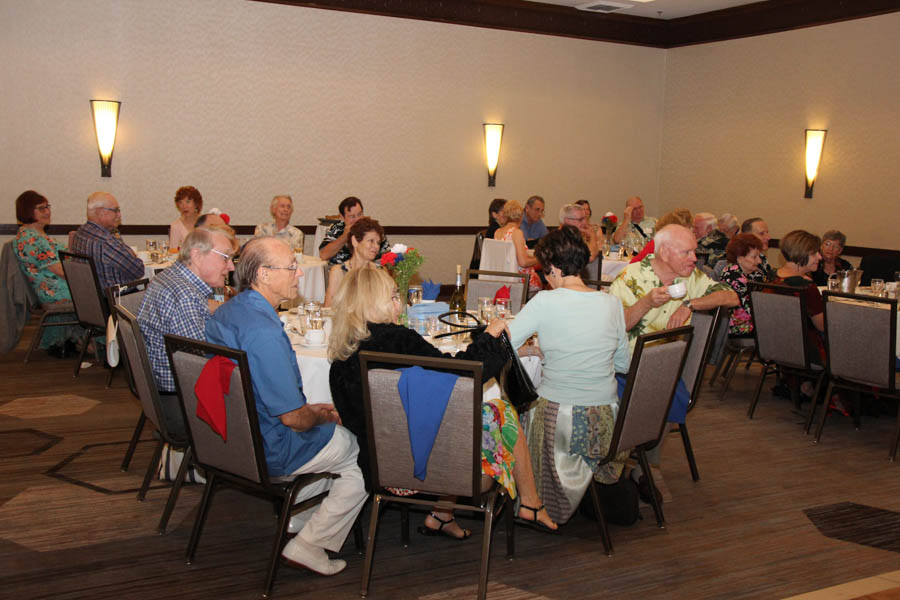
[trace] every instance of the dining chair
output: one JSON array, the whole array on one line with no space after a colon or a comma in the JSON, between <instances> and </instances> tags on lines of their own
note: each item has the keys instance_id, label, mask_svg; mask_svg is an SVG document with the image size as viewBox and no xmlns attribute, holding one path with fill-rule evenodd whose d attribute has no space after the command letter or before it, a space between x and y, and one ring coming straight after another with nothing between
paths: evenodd
<instances>
[{"instance_id":1,"label":"dining chair","mask_svg":"<svg viewBox=\"0 0 900 600\"><path fill-rule=\"evenodd\" d=\"M884 298L828 291L823 292L828 383L825 398L830 400L833 389L845 389L856 393L854 413L858 421L860 413L859 393L871 393L875 390L879 395L899 400L896 364L897 316L898 300L894 298ZM898 405L898 417L896 430L890 443L888 457L891 462L895 460L900 438L900 405ZM816 428L815 443L819 442L827 417L827 403Z\"/></svg>"},{"instance_id":2,"label":"dining chair","mask_svg":"<svg viewBox=\"0 0 900 600\"><path fill-rule=\"evenodd\" d=\"M82 348L74 370L73 379L78 377L85 352L92 337L105 334L109 312L109 308L102 291L93 258L89 256L60 250L58 254L66 278L79 324L86 329L82 341ZM95 354L98 364L104 365L96 344L94 344Z\"/></svg>"},{"instance_id":3,"label":"dining chair","mask_svg":"<svg viewBox=\"0 0 900 600\"><path fill-rule=\"evenodd\" d=\"M483 239L481 259L479 266L479 270L507 272L518 272L518 263L514 244L510 241L495 240L488 238Z\"/></svg>"},{"instance_id":4,"label":"dining chair","mask_svg":"<svg viewBox=\"0 0 900 600\"><path fill-rule=\"evenodd\" d=\"M686 356L681 378L690 394L689 403L687 409L688 414L695 407L699 398L703 376L712 346L713 334L721 320L723 308L719 307L709 311L694 311L691 317L691 325L693 329L693 336L689 351ZM677 429L681 436L686 456L693 480L698 482L700 478L693 451L686 423L676 423Z\"/></svg>"},{"instance_id":5,"label":"dining chair","mask_svg":"<svg viewBox=\"0 0 900 600\"><path fill-rule=\"evenodd\" d=\"M811 361L811 357L817 355L817 350L811 345L807 334L810 326L805 298L801 289L791 286L750 281L748 285L750 292L751 313L758 357L763 367L753 399L748 408L748 418L752 419L766 376L777 371L815 379L816 384L804 430L809 434L825 374L824 366Z\"/></svg>"},{"instance_id":6,"label":"dining chair","mask_svg":"<svg viewBox=\"0 0 900 600\"><path fill-rule=\"evenodd\" d=\"M623 451L633 450L637 452L639 461L651 489L651 502L659 528L665 528L665 521L646 453L660 442L668 425L667 418L678 382L681 377L694 334L692 326L686 326L638 336L627 376L625 388L621 398L609 448L605 457L598 464L608 463ZM589 486L595 513L598 517L598 528L606 554L612 556L613 546L599 497L596 480Z\"/></svg>"},{"instance_id":7,"label":"dining chair","mask_svg":"<svg viewBox=\"0 0 900 600\"><path fill-rule=\"evenodd\" d=\"M281 552L287 540L287 526L292 512L310 507L328 492L321 493L295 505L295 499L302 488L326 477L337 477L330 473L316 473L278 477L269 477L259 424L248 359L245 352L179 336L164 335L165 344L175 380L180 407L192 453L192 462L204 470L206 481L186 552L187 564L192 563L209 512L214 491L221 486L227 486L255 496L263 496L274 501L278 514L276 534L271 550L263 593L263 597L270 597L279 565ZM198 401L194 388L207 362L213 357L223 357L236 363L224 401L227 424L227 442L197 415Z\"/></svg>"},{"instance_id":8,"label":"dining chair","mask_svg":"<svg viewBox=\"0 0 900 600\"><path fill-rule=\"evenodd\" d=\"M374 493L360 595L367 596L374 557L374 547L382 504L391 503L434 507L451 510L455 508L484 513L481 562L477 598L483 600L486 593L492 530L495 517L506 507L507 557L514 554L512 504L497 482L481 473L482 409L483 366L478 362L362 351L360 355L363 395L370 452L370 473ZM425 479L416 479L406 416L398 388L401 373L394 369L415 366L431 370L450 371L460 375L451 392L427 465ZM422 496L473 498L472 504L452 503ZM402 488L418 490L418 496L395 496L386 488ZM408 540L408 532L404 530L404 540ZM408 519L402 526L408 527Z\"/></svg>"},{"instance_id":9,"label":"dining chair","mask_svg":"<svg viewBox=\"0 0 900 600\"><path fill-rule=\"evenodd\" d=\"M600 291L604 291L608 292L611 285L613 281L605 281L601 279L582 279L583 283L588 287L592 287L593 288Z\"/></svg>"},{"instance_id":10,"label":"dining chair","mask_svg":"<svg viewBox=\"0 0 900 600\"><path fill-rule=\"evenodd\" d=\"M597 280L602 279L602 252L595 259L586 265L581 274L583 280L586 279Z\"/></svg>"},{"instance_id":11,"label":"dining chair","mask_svg":"<svg viewBox=\"0 0 900 600\"><path fill-rule=\"evenodd\" d=\"M478 232L475 237L472 255L469 268L471 270L477 270L480 266L482 249L487 229L485 229Z\"/></svg>"},{"instance_id":12,"label":"dining chair","mask_svg":"<svg viewBox=\"0 0 900 600\"><path fill-rule=\"evenodd\" d=\"M724 339L722 345L721 356L718 361L717 367L710 379L710 385L714 385L716 380L720 375L724 380L724 384L720 393L720 401L725 398L737 368L746 355L745 368L748 372L756 354L756 343L754 338L733 337L727 335L727 321L725 321Z\"/></svg>"},{"instance_id":13,"label":"dining chair","mask_svg":"<svg viewBox=\"0 0 900 600\"><path fill-rule=\"evenodd\" d=\"M467 269L466 274L466 285L465 289L466 307L467 311L474 311L478 309L478 298L483 297L489 297L493 299L498 290L505 286L510 287L510 309L513 314L517 314L526 303L528 290L528 275L515 272L509 272L478 270Z\"/></svg>"}]
</instances>

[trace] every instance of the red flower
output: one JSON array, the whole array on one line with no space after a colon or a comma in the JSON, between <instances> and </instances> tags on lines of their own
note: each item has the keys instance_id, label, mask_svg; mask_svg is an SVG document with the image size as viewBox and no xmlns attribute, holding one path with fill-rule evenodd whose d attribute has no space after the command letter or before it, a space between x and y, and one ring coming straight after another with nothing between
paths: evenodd
<instances>
[{"instance_id":1,"label":"red flower","mask_svg":"<svg viewBox=\"0 0 900 600\"><path fill-rule=\"evenodd\" d=\"M386 266L390 265L393 266L396 262L398 255L393 252L388 252L381 256L380 262L382 266Z\"/></svg>"}]
</instances>

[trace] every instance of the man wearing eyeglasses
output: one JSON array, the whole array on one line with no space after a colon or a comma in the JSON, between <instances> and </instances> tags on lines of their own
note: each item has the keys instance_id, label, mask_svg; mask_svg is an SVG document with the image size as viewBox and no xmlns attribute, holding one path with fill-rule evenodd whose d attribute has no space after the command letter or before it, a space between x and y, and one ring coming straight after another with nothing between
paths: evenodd
<instances>
[{"instance_id":1,"label":"man wearing eyeglasses","mask_svg":"<svg viewBox=\"0 0 900 600\"><path fill-rule=\"evenodd\" d=\"M76 230L71 240L70 249L75 253L87 255L93 258L102 290L116 284L125 283L139 279L144 275L144 264L129 247L114 233L121 221L121 212L117 199L107 192L95 192L87 198L87 222Z\"/></svg>"},{"instance_id":2,"label":"man wearing eyeglasses","mask_svg":"<svg viewBox=\"0 0 900 600\"><path fill-rule=\"evenodd\" d=\"M599 240L590 225L589 219L582 205L572 203L564 205L560 210L559 215L559 226L562 227L566 225L574 226L580 230L583 238L590 251L589 262L593 262L598 257L600 247Z\"/></svg>"},{"instance_id":3,"label":"man wearing eyeglasses","mask_svg":"<svg viewBox=\"0 0 900 600\"><path fill-rule=\"evenodd\" d=\"M158 273L148 286L137 315L137 320L144 338L151 367L160 393L170 395L176 411L175 384L165 350L163 335L172 334L204 341L206 323L220 303L210 299L214 288L223 287L228 273L234 270L233 257L234 237L225 230L211 227L200 227L190 232L182 242L177 261L171 266Z\"/></svg>"}]
</instances>

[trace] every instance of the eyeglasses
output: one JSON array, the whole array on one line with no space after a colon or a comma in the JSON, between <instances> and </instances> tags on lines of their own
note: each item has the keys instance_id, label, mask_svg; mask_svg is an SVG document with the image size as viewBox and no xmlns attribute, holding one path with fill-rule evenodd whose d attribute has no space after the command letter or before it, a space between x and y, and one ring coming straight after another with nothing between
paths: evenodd
<instances>
[{"instance_id":1,"label":"eyeglasses","mask_svg":"<svg viewBox=\"0 0 900 600\"><path fill-rule=\"evenodd\" d=\"M269 265L261 265L265 268L272 270L285 270L295 272L299 269L299 265L295 262L289 266L285 267L281 267Z\"/></svg>"},{"instance_id":2,"label":"eyeglasses","mask_svg":"<svg viewBox=\"0 0 900 600\"><path fill-rule=\"evenodd\" d=\"M114 208L104 207L98 207L98 209L109 211L117 214L121 213L121 209L118 207Z\"/></svg>"},{"instance_id":3,"label":"eyeglasses","mask_svg":"<svg viewBox=\"0 0 900 600\"><path fill-rule=\"evenodd\" d=\"M839 242L831 240L827 240L823 242L823 246L826 247L830 248L835 247L841 248L842 246Z\"/></svg>"},{"instance_id":4,"label":"eyeglasses","mask_svg":"<svg viewBox=\"0 0 900 600\"><path fill-rule=\"evenodd\" d=\"M48 204L35 206L34 210L47 211L51 210L51 206L48 202Z\"/></svg>"},{"instance_id":5,"label":"eyeglasses","mask_svg":"<svg viewBox=\"0 0 900 600\"><path fill-rule=\"evenodd\" d=\"M215 249L210 249L210 252L217 254L222 257L227 261L229 262L233 260L234 256L234 255L221 252Z\"/></svg>"}]
</instances>

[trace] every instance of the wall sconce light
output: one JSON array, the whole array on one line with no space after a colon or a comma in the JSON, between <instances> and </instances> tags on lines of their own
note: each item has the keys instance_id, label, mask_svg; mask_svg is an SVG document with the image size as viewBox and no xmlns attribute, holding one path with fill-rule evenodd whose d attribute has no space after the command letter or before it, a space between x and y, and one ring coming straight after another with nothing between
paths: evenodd
<instances>
[{"instance_id":1,"label":"wall sconce light","mask_svg":"<svg viewBox=\"0 0 900 600\"><path fill-rule=\"evenodd\" d=\"M116 137L118 116L121 102L106 100L90 100L91 104L95 131L101 162L101 177L111 177L111 163Z\"/></svg>"},{"instance_id":2,"label":"wall sconce light","mask_svg":"<svg viewBox=\"0 0 900 600\"><path fill-rule=\"evenodd\" d=\"M805 129L806 155L806 181L804 198L813 198L813 186L817 177L821 157L827 130L823 130Z\"/></svg>"},{"instance_id":3,"label":"wall sconce light","mask_svg":"<svg viewBox=\"0 0 900 600\"><path fill-rule=\"evenodd\" d=\"M495 187L496 171L498 165L501 142L504 125L492 123L483 123L485 148L488 172L488 187Z\"/></svg>"}]
</instances>

